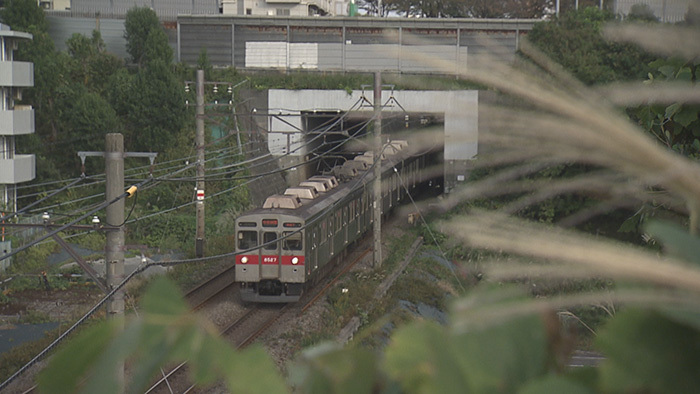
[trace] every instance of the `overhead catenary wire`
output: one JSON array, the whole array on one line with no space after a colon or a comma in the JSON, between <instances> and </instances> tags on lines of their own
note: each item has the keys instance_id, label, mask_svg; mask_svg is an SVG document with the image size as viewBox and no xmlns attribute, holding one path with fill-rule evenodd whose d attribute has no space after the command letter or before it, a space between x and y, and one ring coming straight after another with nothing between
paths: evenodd
<instances>
[{"instance_id":1,"label":"overhead catenary wire","mask_svg":"<svg viewBox=\"0 0 700 394\"><path fill-rule=\"evenodd\" d=\"M8 258L31 247L40 242L66 229L91 215L97 211L105 208L128 196L129 192L125 192L112 200L104 202L97 207L89 211L83 215L67 223L52 231L50 231L46 234L31 242L18 248L7 254L0 256L0 261ZM135 186L138 188L152 180L150 179L146 179L140 184Z\"/></svg>"},{"instance_id":2,"label":"overhead catenary wire","mask_svg":"<svg viewBox=\"0 0 700 394\"><path fill-rule=\"evenodd\" d=\"M289 155L310 144L322 136L341 121L351 110L361 102L361 100L359 100L351 106L350 110L346 112L340 117L335 119L323 131L310 140L296 148L294 151L288 152L283 156ZM68 205L78 202L100 197L104 193L99 193L94 195L73 200L41 208L34 211L35 212L50 210L61 206ZM260 160L260 157L242 162L226 166L223 168L229 168L237 166L240 166ZM194 178L175 178L168 180L177 181L187 181L194 180ZM255 164L257 165L265 165L266 163L279 159L276 157L264 162ZM231 173L230 171L225 173L212 174L208 177L221 176ZM215 179L218 180L230 181L237 179L229 177L227 178ZM151 172L154 171L154 166L143 166L139 168L149 168ZM208 160L221 160L221 157L215 157ZM89 184L90 185L103 183L104 180ZM231 132L229 135L222 138L220 140L233 135ZM262 157L270 157L273 155L267 154ZM217 171L217 168L214 168L209 171ZM228 148L223 148L220 152L225 150ZM160 181L167 179L156 179ZM23 196L20 198L25 198L28 196ZM371 119L364 124L366 125ZM237 148L229 148L233 150Z\"/></svg>"},{"instance_id":3,"label":"overhead catenary wire","mask_svg":"<svg viewBox=\"0 0 700 394\"><path fill-rule=\"evenodd\" d=\"M226 181L249 179L252 180L260 178L266 175L277 173L293 168L298 167L295 165L281 169L257 175L233 177L218 179ZM285 153L288 155L298 150L324 135L327 132L344 117L340 117L333 122L328 127L305 144L302 144L293 151ZM192 204L195 202L188 202L172 209L157 212L138 219L127 222L132 223L139 220L175 210ZM153 187L162 181L169 180L183 181L194 180L194 178L178 178L170 179L163 177L151 178L154 182L148 188ZM321 155L317 156L314 160L319 160L348 142L347 139L335 147ZM216 193L206 198L213 198L243 185L238 185L233 187ZM96 198L105 194L101 193L78 200L83 201L87 199ZM187 169L192 166L187 166L168 175L172 176L175 173L179 173ZM50 207L52 208L77 202L75 201L62 203ZM360 130L368 125L372 121L373 116L361 126ZM101 205L100 204L89 210L92 212L99 210ZM252 162L260 159L258 158L246 162ZM357 139L352 135L350 139ZM275 158L269 161L277 160L279 158ZM214 174L219 176L224 174ZM216 158L212 158L214 161ZM347 114L346 112L343 116ZM270 154L264 156L266 157Z\"/></svg>"},{"instance_id":4,"label":"overhead catenary wire","mask_svg":"<svg viewBox=\"0 0 700 394\"><path fill-rule=\"evenodd\" d=\"M144 271L153 266L173 266L183 264L204 262L217 260L239 254L244 254L256 250L265 245L265 244L244 250L241 250L213 256L161 262L149 262L138 267L128 275L96 304L82 317L48 346L6 380L0 384L0 390L4 389L13 381L33 365L45 357L52 350L96 312L115 294L119 291L134 277ZM353 192L359 188L366 185L364 179L367 175L372 173L372 168L377 165L381 165L381 156L388 145L385 145L380 153L375 155L372 166L359 177L353 180L354 184L350 188L349 192ZM310 225L314 224L319 218L308 223L302 228L296 230L269 243L277 242L293 235L303 230ZM94 211L86 214L82 217L56 231L57 232L79 221L93 213ZM113 203L126 196L127 192L110 202L102 204L106 206ZM138 187L142 186L152 180L152 177L142 182ZM333 204L334 207L339 204L344 200L340 199ZM43 240L34 241L33 245ZM103 207L98 207L95 211L100 209ZM48 238L49 235L43 238ZM133 221L142 219L140 218Z\"/></svg>"},{"instance_id":5,"label":"overhead catenary wire","mask_svg":"<svg viewBox=\"0 0 700 394\"><path fill-rule=\"evenodd\" d=\"M269 153L262 156L263 157L272 157L272 159L254 165L248 168L248 169L264 165L268 163L277 161L282 157L289 156L293 153L299 150L305 146L309 145L317 139L322 137L327 130L320 133L315 137L291 151L279 156L273 156ZM214 177L238 172L238 170L234 171L229 171L221 173L212 174L205 176L205 180L228 180L245 179L256 176L258 175L243 176L224 178L214 178ZM314 160L328 156L335 151L351 140L357 140L356 136L350 136L349 138L338 144L332 149L317 156ZM299 164L297 165L291 165L282 169L269 172L267 175L283 171L303 165ZM170 178L169 181L191 181L196 179L193 177L186 178ZM361 130L364 128L375 118L373 116L363 123ZM246 160L246 162L254 162L261 159L259 158ZM312 153L324 145L321 145L310 152ZM237 162L236 164L228 165L228 167L236 166L240 165Z\"/></svg>"},{"instance_id":6,"label":"overhead catenary wire","mask_svg":"<svg viewBox=\"0 0 700 394\"><path fill-rule=\"evenodd\" d=\"M239 180L248 179L246 182L207 196L206 195L205 200L212 199L218 196L246 185L265 176L286 171L292 168L295 168L302 164L294 165L260 174L236 178ZM129 224L174 211L196 203L196 201L189 201L178 206L168 209L145 215L127 222ZM358 180L358 181L363 179L367 175L364 172ZM339 148L343 144L347 142L347 140L335 148L335 149ZM225 178L224 180L234 180L231 178ZM332 153L332 150L325 153L327 154ZM318 158L314 158L314 160L318 160L321 156ZM195 180L193 178L184 180ZM374 163L370 168L370 169L374 167ZM357 137L352 137L349 139L353 139ZM382 151L387 148L385 146Z\"/></svg>"},{"instance_id":7,"label":"overhead catenary wire","mask_svg":"<svg viewBox=\"0 0 700 394\"><path fill-rule=\"evenodd\" d=\"M15 217L24 212L25 212L32 207L46 200L67 189L71 186L76 184L84 179L81 177L70 183L62 188L57 190L43 198L32 203L20 210L1 217L0 216L0 221L8 220Z\"/></svg>"},{"instance_id":8,"label":"overhead catenary wire","mask_svg":"<svg viewBox=\"0 0 700 394\"><path fill-rule=\"evenodd\" d=\"M440 245L435 235L430 227L427 223L419 207L416 203L412 195L399 171L394 166L393 169L406 193L415 209L418 211L419 217L422 223L423 227L427 230L431 237L435 245L440 253L442 257L445 261L450 262ZM463 292L467 292L461 280L455 271L452 264L447 264L452 274L456 280Z\"/></svg>"}]
</instances>

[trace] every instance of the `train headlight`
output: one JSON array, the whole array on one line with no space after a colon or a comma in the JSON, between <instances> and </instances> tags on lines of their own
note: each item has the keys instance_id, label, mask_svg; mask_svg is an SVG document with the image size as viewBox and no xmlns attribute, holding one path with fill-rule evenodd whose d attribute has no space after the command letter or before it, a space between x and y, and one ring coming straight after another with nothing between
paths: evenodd
<instances>
[{"instance_id":1,"label":"train headlight","mask_svg":"<svg viewBox=\"0 0 700 394\"><path fill-rule=\"evenodd\" d=\"M297 265L299 261L298 257L293 257L291 261L293 265Z\"/></svg>"},{"instance_id":2,"label":"train headlight","mask_svg":"<svg viewBox=\"0 0 700 394\"><path fill-rule=\"evenodd\" d=\"M246 264L248 262L248 258L245 256L244 255L241 259L241 263L244 264Z\"/></svg>"}]
</instances>

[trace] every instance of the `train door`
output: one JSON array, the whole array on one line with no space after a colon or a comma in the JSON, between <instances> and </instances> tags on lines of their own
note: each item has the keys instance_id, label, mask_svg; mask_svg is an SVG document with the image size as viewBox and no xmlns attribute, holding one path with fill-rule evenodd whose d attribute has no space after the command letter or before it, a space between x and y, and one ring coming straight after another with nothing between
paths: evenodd
<instances>
[{"instance_id":1,"label":"train door","mask_svg":"<svg viewBox=\"0 0 700 394\"><path fill-rule=\"evenodd\" d=\"M329 254L332 257L334 254L335 249L334 246L334 239L333 235L335 227L334 226L334 219L335 219L333 214L328 215L328 217L329 222L327 230L328 232Z\"/></svg>"},{"instance_id":2,"label":"train door","mask_svg":"<svg viewBox=\"0 0 700 394\"><path fill-rule=\"evenodd\" d=\"M396 191L395 184L395 174L390 175L389 183L388 200L388 204L389 208L393 207L394 204L393 204L395 192Z\"/></svg>"},{"instance_id":3,"label":"train door","mask_svg":"<svg viewBox=\"0 0 700 394\"><path fill-rule=\"evenodd\" d=\"M343 209L343 225L342 229L344 244L348 244L348 229L349 225L348 214L349 207L345 206Z\"/></svg>"},{"instance_id":4,"label":"train door","mask_svg":"<svg viewBox=\"0 0 700 394\"><path fill-rule=\"evenodd\" d=\"M280 258L278 236L277 232L273 231L262 231L262 237L263 246L261 252L261 279L277 279L280 275L281 260Z\"/></svg>"},{"instance_id":5,"label":"train door","mask_svg":"<svg viewBox=\"0 0 700 394\"><path fill-rule=\"evenodd\" d=\"M310 263L307 273L311 273L310 272L313 268L314 270L318 268L318 251L319 241L318 237L319 227L315 226L313 230L312 239L312 247L313 253L312 251L313 259L313 267Z\"/></svg>"}]
</instances>

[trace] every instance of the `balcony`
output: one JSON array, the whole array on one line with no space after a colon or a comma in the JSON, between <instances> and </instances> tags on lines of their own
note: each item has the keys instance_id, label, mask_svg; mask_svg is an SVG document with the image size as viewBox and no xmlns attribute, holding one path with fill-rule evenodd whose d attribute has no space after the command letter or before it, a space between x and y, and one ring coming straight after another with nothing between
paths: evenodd
<instances>
[{"instance_id":1,"label":"balcony","mask_svg":"<svg viewBox=\"0 0 700 394\"><path fill-rule=\"evenodd\" d=\"M8 61L0 61L0 86L21 87L30 87L34 85L34 76L33 63L28 62Z\"/></svg>"},{"instance_id":2,"label":"balcony","mask_svg":"<svg viewBox=\"0 0 700 394\"><path fill-rule=\"evenodd\" d=\"M34 110L30 107L27 109L19 109L19 105L13 110L0 111L0 135L21 135L34 133L35 129L35 121Z\"/></svg>"},{"instance_id":3,"label":"balcony","mask_svg":"<svg viewBox=\"0 0 700 394\"><path fill-rule=\"evenodd\" d=\"M0 159L0 184L15 184L29 181L35 178L36 173L35 162L35 155L31 154L27 154L23 155L15 155L13 159Z\"/></svg>"}]
</instances>

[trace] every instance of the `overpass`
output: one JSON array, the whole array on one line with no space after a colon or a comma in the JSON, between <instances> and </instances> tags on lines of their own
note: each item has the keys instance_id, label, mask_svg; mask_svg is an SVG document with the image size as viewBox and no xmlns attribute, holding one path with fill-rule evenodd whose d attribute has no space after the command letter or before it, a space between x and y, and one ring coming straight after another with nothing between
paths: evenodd
<instances>
[{"instance_id":1,"label":"overpass","mask_svg":"<svg viewBox=\"0 0 700 394\"><path fill-rule=\"evenodd\" d=\"M539 20L519 19L402 18L344 17L300 17L205 15L179 15L176 22L163 22L170 45L175 50L176 60L195 65L202 51L206 49L210 64L219 67L233 66L245 70L291 70L361 72L386 71L405 73L446 73L444 69L435 66L435 60L445 61L455 65L449 73L463 71L475 57L486 54L509 62L513 60L522 36L528 33ZM124 34L124 19L78 16L69 11L47 11L49 32L58 50L66 49L65 41L75 33L91 36L93 30L99 30L108 51L120 57L127 58Z\"/></svg>"},{"instance_id":2,"label":"overpass","mask_svg":"<svg viewBox=\"0 0 700 394\"><path fill-rule=\"evenodd\" d=\"M385 71L408 73L446 73L443 68L436 66L437 60L454 64L454 69L448 72L458 72L467 67L471 58L485 54L511 62L518 48L521 36L529 32L538 20L506 19L408 18L336 17L332 18L314 17L262 17L215 15L180 15L177 19L177 60L189 64L196 64L202 50L206 49L208 58L212 65L223 67L229 66L249 70L292 70L362 72Z\"/></svg>"}]
</instances>

